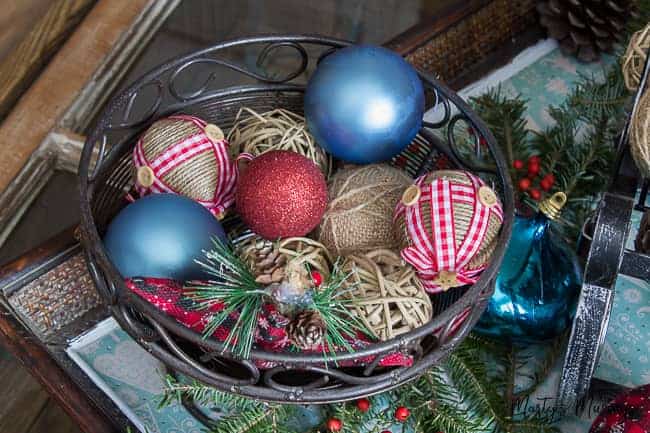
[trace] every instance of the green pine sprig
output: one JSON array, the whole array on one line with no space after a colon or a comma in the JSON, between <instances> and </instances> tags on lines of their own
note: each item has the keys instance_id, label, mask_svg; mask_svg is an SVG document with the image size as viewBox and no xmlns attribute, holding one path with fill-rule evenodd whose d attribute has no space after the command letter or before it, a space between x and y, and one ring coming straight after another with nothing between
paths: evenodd
<instances>
[{"instance_id":1,"label":"green pine sprig","mask_svg":"<svg viewBox=\"0 0 650 433\"><path fill-rule=\"evenodd\" d=\"M201 266L214 278L208 282L195 284L189 287L188 295L198 302L202 309L208 309L218 304L223 304L223 309L212 315L204 331L204 337L207 338L232 315L238 313L237 319L224 342L223 352L230 351L235 355L245 359L249 357L253 345L256 326L266 292L260 288L250 268L220 239L213 238L213 249L204 252L205 260L195 260Z\"/></svg>"},{"instance_id":2,"label":"green pine sprig","mask_svg":"<svg viewBox=\"0 0 650 433\"><path fill-rule=\"evenodd\" d=\"M354 285L346 284L352 274L341 271L340 262L334 264L333 270L327 282L321 287L312 293L311 302L306 309L318 312L325 325L324 343L323 348L325 358L329 353L333 353L341 347L352 353L354 349L349 342L350 338L355 338L358 331L370 337L372 333L354 313L354 304L358 301L347 294L354 289Z\"/></svg>"}]
</instances>

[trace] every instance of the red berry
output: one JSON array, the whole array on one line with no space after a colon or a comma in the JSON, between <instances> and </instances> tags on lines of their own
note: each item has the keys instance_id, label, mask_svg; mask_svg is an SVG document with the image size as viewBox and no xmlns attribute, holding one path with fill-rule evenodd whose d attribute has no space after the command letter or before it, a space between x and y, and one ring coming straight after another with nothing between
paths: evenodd
<instances>
[{"instance_id":1,"label":"red berry","mask_svg":"<svg viewBox=\"0 0 650 433\"><path fill-rule=\"evenodd\" d=\"M401 422L403 422L407 420L410 415L410 410L403 406L399 406L396 410L394 415L397 420Z\"/></svg>"},{"instance_id":2,"label":"red berry","mask_svg":"<svg viewBox=\"0 0 650 433\"><path fill-rule=\"evenodd\" d=\"M327 429L333 432L336 432L341 430L343 424L342 421L336 418L331 418L327 420L326 425Z\"/></svg>"},{"instance_id":3,"label":"red berry","mask_svg":"<svg viewBox=\"0 0 650 433\"><path fill-rule=\"evenodd\" d=\"M519 181L518 186L520 191L525 191L529 189L531 185L531 180L527 178L523 178Z\"/></svg>"},{"instance_id":4,"label":"red berry","mask_svg":"<svg viewBox=\"0 0 650 433\"><path fill-rule=\"evenodd\" d=\"M357 400L356 405L358 409L362 412L367 412L369 409L371 405L370 401L366 398L362 398L362 399Z\"/></svg>"},{"instance_id":5,"label":"red berry","mask_svg":"<svg viewBox=\"0 0 650 433\"><path fill-rule=\"evenodd\" d=\"M314 284L317 287L321 286L322 282L323 282L323 278L320 272L313 270L315 271L311 271L311 277Z\"/></svg>"},{"instance_id":6,"label":"red berry","mask_svg":"<svg viewBox=\"0 0 650 433\"><path fill-rule=\"evenodd\" d=\"M487 146L487 140L483 137L481 136L479 139L479 144L484 147Z\"/></svg>"},{"instance_id":7,"label":"red berry","mask_svg":"<svg viewBox=\"0 0 650 433\"><path fill-rule=\"evenodd\" d=\"M540 167L538 163L534 163L530 164L529 162L528 169L528 177L534 178L539 173L540 169Z\"/></svg>"},{"instance_id":8,"label":"red berry","mask_svg":"<svg viewBox=\"0 0 650 433\"><path fill-rule=\"evenodd\" d=\"M380 433L392 433L392 432L388 430L385 430Z\"/></svg>"},{"instance_id":9,"label":"red berry","mask_svg":"<svg viewBox=\"0 0 650 433\"><path fill-rule=\"evenodd\" d=\"M541 196L541 192L537 189L534 188L529 191L529 193L532 199L533 199L536 201L540 200Z\"/></svg>"},{"instance_id":10,"label":"red berry","mask_svg":"<svg viewBox=\"0 0 650 433\"><path fill-rule=\"evenodd\" d=\"M555 178L553 174L551 173L549 173L544 176L544 179L548 179L548 180L552 185L555 181Z\"/></svg>"},{"instance_id":11,"label":"red berry","mask_svg":"<svg viewBox=\"0 0 650 433\"><path fill-rule=\"evenodd\" d=\"M536 164L540 164L539 163L541 159L540 156L536 155L529 157L528 162L529 166L532 163Z\"/></svg>"},{"instance_id":12,"label":"red berry","mask_svg":"<svg viewBox=\"0 0 650 433\"><path fill-rule=\"evenodd\" d=\"M540 182L540 184L541 188L545 191L549 191L552 187L553 183L547 178L543 178Z\"/></svg>"},{"instance_id":13,"label":"red berry","mask_svg":"<svg viewBox=\"0 0 650 433\"><path fill-rule=\"evenodd\" d=\"M513 167L518 170L522 169L524 166L524 164L522 160L517 159L513 161Z\"/></svg>"}]
</instances>

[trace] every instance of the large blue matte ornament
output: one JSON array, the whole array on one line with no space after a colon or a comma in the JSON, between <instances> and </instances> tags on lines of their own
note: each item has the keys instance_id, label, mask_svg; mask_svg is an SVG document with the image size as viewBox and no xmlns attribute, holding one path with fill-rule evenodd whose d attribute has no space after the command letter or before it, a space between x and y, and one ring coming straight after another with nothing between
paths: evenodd
<instances>
[{"instance_id":1,"label":"large blue matte ornament","mask_svg":"<svg viewBox=\"0 0 650 433\"><path fill-rule=\"evenodd\" d=\"M201 267L193 261L202 257L202 249L209 250L212 246L212 237L226 241L226 235L220 223L208 210L198 203L183 196L172 194L153 194L138 200L124 208L111 222L104 237L104 244L111 260L123 277L146 277L169 278L181 281L208 278Z\"/></svg>"},{"instance_id":2,"label":"large blue matte ornament","mask_svg":"<svg viewBox=\"0 0 650 433\"><path fill-rule=\"evenodd\" d=\"M475 329L480 334L521 344L534 343L551 339L559 335L571 326L581 285L581 271L576 256L564 240L553 231L548 217L541 212L532 218L516 217L510 242L496 280L495 291Z\"/></svg>"},{"instance_id":3,"label":"large blue matte ornament","mask_svg":"<svg viewBox=\"0 0 650 433\"><path fill-rule=\"evenodd\" d=\"M329 55L322 60L307 85L304 100L304 110L308 128L322 147L335 156L346 161L362 164L388 160L402 151L416 135L421 126L425 103L423 87L415 69L396 53L381 47L363 45L343 48Z\"/></svg>"}]
</instances>

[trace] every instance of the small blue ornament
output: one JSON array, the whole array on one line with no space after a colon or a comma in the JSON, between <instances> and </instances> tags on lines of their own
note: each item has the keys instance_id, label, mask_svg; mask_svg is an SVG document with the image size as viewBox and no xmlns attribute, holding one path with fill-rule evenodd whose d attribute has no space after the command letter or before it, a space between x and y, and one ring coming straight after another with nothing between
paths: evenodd
<instances>
[{"instance_id":1,"label":"small blue ornament","mask_svg":"<svg viewBox=\"0 0 650 433\"><path fill-rule=\"evenodd\" d=\"M202 257L202 250L209 250L212 246L212 237L226 241L226 235L220 223L208 210L198 203L183 196L172 194L154 194L142 198L124 208L111 222L104 237L104 244L111 260L123 277L142 277L169 278L181 281L209 278L194 260Z\"/></svg>"},{"instance_id":2,"label":"small blue ornament","mask_svg":"<svg viewBox=\"0 0 650 433\"><path fill-rule=\"evenodd\" d=\"M423 87L416 71L398 54L381 47L363 45L343 48L324 58L309 81L305 92L304 109L308 128L322 147L335 156L346 161L363 164L388 160L402 151L413 139L421 127L425 103Z\"/></svg>"},{"instance_id":3,"label":"small blue ornament","mask_svg":"<svg viewBox=\"0 0 650 433\"><path fill-rule=\"evenodd\" d=\"M559 213L559 208L555 213L549 204L554 202L561 208L567 197L562 193L557 193L540 205L541 212L532 218L516 217L510 242L496 280L495 292L489 301L487 308L474 330L483 335L522 344L542 342L558 336L571 326L581 285L582 273L575 253L568 247L567 243L552 230L550 218L555 218Z\"/></svg>"}]
</instances>

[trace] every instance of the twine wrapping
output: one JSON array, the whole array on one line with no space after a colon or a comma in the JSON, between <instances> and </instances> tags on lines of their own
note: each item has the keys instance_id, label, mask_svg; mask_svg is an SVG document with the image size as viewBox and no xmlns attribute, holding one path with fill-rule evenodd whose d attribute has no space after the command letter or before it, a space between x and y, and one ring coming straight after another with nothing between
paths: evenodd
<instances>
[{"instance_id":1,"label":"twine wrapping","mask_svg":"<svg viewBox=\"0 0 650 433\"><path fill-rule=\"evenodd\" d=\"M427 323L432 317L432 304L419 279L414 268L404 263L397 254L388 250L377 250L361 255L352 255L347 257L343 265L343 271L352 273L345 284L349 287L348 296L355 300L355 313L375 336L381 340L387 340L410 331Z\"/></svg>"},{"instance_id":2,"label":"twine wrapping","mask_svg":"<svg viewBox=\"0 0 650 433\"><path fill-rule=\"evenodd\" d=\"M274 150L286 150L295 152L304 156L313 161L321 170L327 180L332 172L332 159L324 150L317 145L312 135L308 132L304 117L284 109L276 109L262 113L257 112L244 106L239 110L233 126L227 135L233 154L246 153L256 156Z\"/></svg>"},{"instance_id":3,"label":"twine wrapping","mask_svg":"<svg viewBox=\"0 0 650 433\"><path fill-rule=\"evenodd\" d=\"M402 201L396 207L394 219L400 241L402 258L416 268L426 290L431 293L445 291L452 287L456 287L476 282L479 275L487 265L491 254L495 247L503 218L501 205L495 193L479 178L465 171L441 170L424 175L417 179L414 185L405 191Z\"/></svg>"},{"instance_id":4,"label":"twine wrapping","mask_svg":"<svg viewBox=\"0 0 650 433\"><path fill-rule=\"evenodd\" d=\"M221 216L234 202L234 193L237 176L237 167L228 154L228 143L222 136L216 135L212 130L220 131L216 126L208 124L202 120L193 116L177 115L158 120L143 134L136 144L133 155L133 161L136 171L135 187L141 197L150 193L172 193L184 195L202 204L216 216Z\"/></svg>"},{"instance_id":5,"label":"twine wrapping","mask_svg":"<svg viewBox=\"0 0 650 433\"><path fill-rule=\"evenodd\" d=\"M630 151L640 172L643 177L650 177L650 92L646 92L642 94L632 119L630 127Z\"/></svg>"},{"instance_id":6,"label":"twine wrapping","mask_svg":"<svg viewBox=\"0 0 650 433\"><path fill-rule=\"evenodd\" d=\"M395 207L404 191L413 180L404 172L386 164L374 164L365 166L344 168L335 174L328 185L329 203L318 230L318 240L334 254L343 255L381 249L397 249L398 241L395 235L392 218Z\"/></svg>"},{"instance_id":7,"label":"twine wrapping","mask_svg":"<svg viewBox=\"0 0 650 433\"><path fill-rule=\"evenodd\" d=\"M650 23L646 27L634 33L631 38L626 50L624 54L621 58L622 68L622 72L627 89L631 91L635 91L639 85L647 55L648 50L650 47Z\"/></svg>"}]
</instances>

